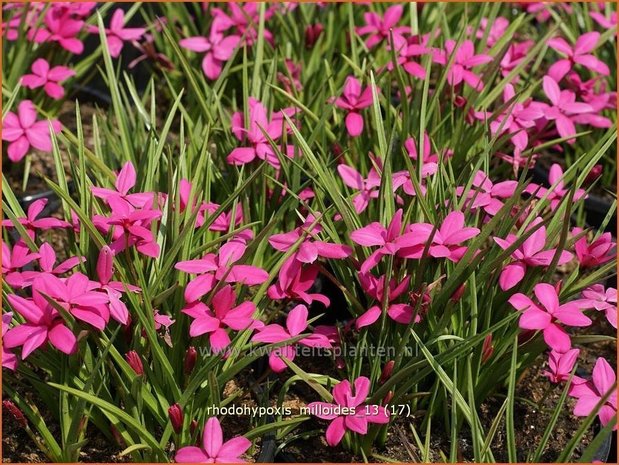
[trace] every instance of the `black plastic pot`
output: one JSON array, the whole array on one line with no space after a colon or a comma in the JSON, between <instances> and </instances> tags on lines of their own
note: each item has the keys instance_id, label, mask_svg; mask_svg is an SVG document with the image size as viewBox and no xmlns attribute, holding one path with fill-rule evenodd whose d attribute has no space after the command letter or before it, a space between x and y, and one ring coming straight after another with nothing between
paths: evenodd
<instances>
[{"instance_id":1,"label":"black plastic pot","mask_svg":"<svg viewBox=\"0 0 619 465\"><path fill-rule=\"evenodd\" d=\"M613 203L594 194L589 194L584 201L585 213L586 213L585 220L588 226L599 229L611 209ZM548 187L550 186L548 179L548 170L537 163L532 171L532 179L534 183L542 184ZM616 233L617 221L617 213L615 209L612 219L605 228L605 232L610 232L614 235Z\"/></svg>"}]
</instances>

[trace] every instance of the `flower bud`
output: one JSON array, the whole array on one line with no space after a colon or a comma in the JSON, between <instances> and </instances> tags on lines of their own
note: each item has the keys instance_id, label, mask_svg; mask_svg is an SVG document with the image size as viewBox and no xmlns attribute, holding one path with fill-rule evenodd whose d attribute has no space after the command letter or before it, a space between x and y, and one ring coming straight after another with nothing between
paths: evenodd
<instances>
[{"instance_id":1,"label":"flower bud","mask_svg":"<svg viewBox=\"0 0 619 465\"><path fill-rule=\"evenodd\" d=\"M184 364L184 373L187 375L191 374L195 366L197 359L197 352L194 346L190 346L187 350L185 355Z\"/></svg>"},{"instance_id":2,"label":"flower bud","mask_svg":"<svg viewBox=\"0 0 619 465\"><path fill-rule=\"evenodd\" d=\"M462 283L454 292L450 298L451 302L459 302L462 297L466 289L466 283Z\"/></svg>"},{"instance_id":3,"label":"flower bud","mask_svg":"<svg viewBox=\"0 0 619 465\"><path fill-rule=\"evenodd\" d=\"M588 185L591 184L601 176L603 168L601 164L596 164L590 171L587 175L584 181L584 183Z\"/></svg>"},{"instance_id":4,"label":"flower bud","mask_svg":"<svg viewBox=\"0 0 619 465\"><path fill-rule=\"evenodd\" d=\"M379 382L381 384L382 384L390 378L392 374L394 365L395 364L394 360L391 360L387 362L383 368Z\"/></svg>"},{"instance_id":5,"label":"flower bud","mask_svg":"<svg viewBox=\"0 0 619 465\"><path fill-rule=\"evenodd\" d=\"M144 375L144 370L142 361L140 357L136 351L131 351L125 354L125 358L127 362L137 375L140 376Z\"/></svg>"},{"instance_id":6,"label":"flower bud","mask_svg":"<svg viewBox=\"0 0 619 465\"><path fill-rule=\"evenodd\" d=\"M190 426L190 433L193 437L198 429L198 424L196 420L195 419L191 421Z\"/></svg>"},{"instance_id":7,"label":"flower bud","mask_svg":"<svg viewBox=\"0 0 619 465\"><path fill-rule=\"evenodd\" d=\"M482 347L482 354L481 361L485 364L490 358L493 354L494 348L492 342L492 334L488 334L484 339L484 341Z\"/></svg>"},{"instance_id":8,"label":"flower bud","mask_svg":"<svg viewBox=\"0 0 619 465\"><path fill-rule=\"evenodd\" d=\"M324 28L321 23L316 23L307 26L305 30L305 44L306 48L310 49L314 46L321 34Z\"/></svg>"},{"instance_id":9,"label":"flower bud","mask_svg":"<svg viewBox=\"0 0 619 465\"><path fill-rule=\"evenodd\" d=\"M382 405L388 405L391 400L392 400L394 396L394 393L391 389L386 395L383 400L382 403Z\"/></svg>"},{"instance_id":10,"label":"flower bud","mask_svg":"<svg viewBox=\"0 0 619 465\"><path fill-rule=\"evenodd\" d=\"M2 403L4 409L11 414L19 426L26 428L28 423L26 418L22 412L12 401L8 400L4 400Z\"/></svg>"},{"instance_id":11,"label":"flower bud","mask_svg":"<svg viewBox=\"0 0 619 465\"><path fill-rule=\"evenodd\" d=\"M169 417L174 431L178 434L180 433L182 429L184 416L182 409L178 403L176 403L169 407L168 412Z\"/></svg>"}]
</instances>

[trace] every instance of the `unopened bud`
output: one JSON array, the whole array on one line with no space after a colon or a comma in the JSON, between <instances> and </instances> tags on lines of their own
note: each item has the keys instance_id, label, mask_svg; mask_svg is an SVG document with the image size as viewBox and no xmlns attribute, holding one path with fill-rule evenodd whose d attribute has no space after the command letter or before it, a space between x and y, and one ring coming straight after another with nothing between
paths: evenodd
<instances>
[{"instance_id":1,"label":"unopened bud","mask_svg":"<svg viewBox=\"0 0 619 465\"><path fill-rule=\"evenodd\" d=\"M394 392L390 390L386 395L383 400L382 405L387 405L390 403L394 396Z\"/></svg>"},{"instance_id":2,"label":"unopened bud","mask_svg":"<svg viewBox=\"0 0 619 465\"><path fill-rule=\"evenodd\" d=\"M169 407L168 412L169 417L174 431L178 434L182 430L183 422L184 415L182 409L178 403L176 403Z\"/></svg>"},{"instance_id":3,"label":"unopened bud","mask_svg":"<svg viewBox=\"0 0 619 465\"><path fill-rule=\"evenodd\" d=\"M187 350L185 355L184 364L184 373L187 375L191 374L195 366L197 359L197 352L194 346L190 346Z\"/></svg>"},{"instance_id":4,"label":"unopened bud","mask_svg":"<svg viewBox=\"0 0 619 465\"><path fill-rule=\"evenodd\" d=\"M491 357L493 354L494 348L492 342L492 334L488 334L484 339L484 341L482 347L482 355L481 359L482 363L486 363Z\"/></svg>"},{"instance_id":5,"label":"unopened bud","mask_svg":"<svg viewBox=\"0 0 619 465\"><path fill-rule=\"evenodd\" d=\"M196 432L198 428L198 423L195 419L191 421L190 426L190 433L192 437Z\"/></svg>"},{"instance_id":6,"label":"unopened bud","mask_svg":"<svg viewBox=\"0 0 619 465\"><path fill-rule=\"evenodd\" d=\"M2 403L4 409L11 414L19 426L26 428L28 423L26 418L22 412L12 401L8 400L4 400Z\"/></svg>"},{"instance_id":7,"label":"unopened bud","mask_svg":"<svg viewBox=\"0 0 619 465\"><path fill-rule=\"evenodd\" d=\"M140 357L136 351L131 351L125 354L125 358L127 362L137 375L140 376L144 375L144 370L142 361Z\"/></svg>"},{"instance_id":8,"label":"unopened bud","mask_svg":"<svg viewBox=\"0 0 619 465\"><path fill-rule=\"evenodd\" d=\"M458 302L462 297L466 289L466 283L462 283L454 292L450 298L450 300L454 302Z\"/></svg>"},{"instance_id":9,"label":"unopened bud","mask_svg":"<svg viewBox=\"0 0 619 465\"><path fill-rule=\"evenodd\" d=\"M395 360L391 360L387 362L383 368L379 382L381 384L382 384L390 378L392 374L395 362L393 361Z\"/></svg>"},{"instance_id":10,"label":"unopened bud","mask_svg":"<svg viewBox=\"0 0 619 465\"><path fill-rule=\"evenodd\" d=\"M314 46L321 34L324 28L321 23L312 24L307 26L305 30L305 44L306 48L310 49Z\"/></svg>"}]
</instances>

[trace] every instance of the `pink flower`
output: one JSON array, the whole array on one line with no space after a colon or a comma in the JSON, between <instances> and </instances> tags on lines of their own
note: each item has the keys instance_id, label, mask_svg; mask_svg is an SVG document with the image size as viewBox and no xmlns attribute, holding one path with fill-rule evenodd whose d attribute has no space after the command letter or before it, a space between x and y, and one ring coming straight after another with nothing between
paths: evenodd
<instances>
[{"instance_id":1,"label":"pink flower","mask_svg":"<svg viewBox=\"0 0 619 465\"><path fill-rule=\"evenodd\" d=\"M546 119L555 121L557 131L561 137L566 138L576 134L576 130L573 122L571 116L586 113L592 112L593 108L588 104L575 101L576 97L574 93L568 90L561 90L555 80L549 76L544 76L543 81L543 88L546 95L552 104L544 108L544 115ZM568 139L568 144L573 144L575 139Z\"/></svg>"},{"instance_id":2,"label":"pink flower","mask_svg":"<svg viewBox=\"0 0 619 465\"><path fill-rule=\"evenodd\" d=\"M547 239L545 226L541 226L532 233L517 249L512 252L511 256L514 261L504 267L499 278L499 284L502 290L509 290L522 281L526 273L528 267L532 267L549 266L557 253L557 249L546 249L546 245ZM505 240L494 236L493 240L504 250L508 250L518 239L518 236L513 234L509 234ZM562 251L557 264L560 265L567 263L572 259L573 255L567 251ZM527 229L531 229L542 222L542 218L536 218Z\"/></svg>"},{"instance_id":3,"label":"pink flower","mask_svg":"<svg viewBox=\"0 0 619 465\"><path fill-rule=\"evenodd\" d=\"M428 249L428 254L433 257L438 258L446 258L454 262L459 261L467 251L467 247L460 244L476 236L480 233L480 229L473 227L465 227L465 218L463 213L458 211L453 211L446 216L440 227L436 228L434 225L426 223L418 223L412 224L407 228L407 232L400 237L396 242L400 250L399 255L405 258L421 259L422 255L427 243L432 235L431 243Z\"/></svg>"},{"instance_id":4,"label":"pink flower","mask_svg":"<svg viewBox=\"0 0 619 465\"><path fill-rule=\"evenodd\" d=\"M545 342L552 349L563 354L572 348L570 337L559 323L570 326L581 327L588 326L593 322L581 312L579 303L575 301L560 305L556 289L551 284L541 283L534 286L534 293L540 305L535 303L528 297L520 292L510 296L509 303L518 310L523 310L519 323L520 328L530 330L542 330Z\"/></svg>"},{"instance_id":5,"label":"pink flower","mask_svg":"<svg viewBox=\"0 0 619 465\"><path fill-rule=\"evenodd\" d=\"M49 42L58 42L61 47L74 54L81 54L84 47L82 41L76 37L81 31L85 23L80 19L75 19L73 13L68 9L51 8L47 12L43 21L45 27L38 29L30 29L27 36L36 43Z\"/></svg>"},{"instance_id":6,"label":"pink flower","mask_svg":"<svg viewBox=\"0 0 619 465\"><path fill-rule=\"evenodd\" d=\"M604 233L590 243L586 235L584 235L575 242L574 249L579 263L582 268L587 268L599 266L615 258L616 254L615 249L617 244L612 241L612 237L611 233ZM574 228L571 234L578 235L583 231L579 228Z\"/></svg>"},{"instance_id":7,"label":"pink flower","mask_svg":"<svg viewBox=\"0 0 619 465\"><path fill-rule=\"evenodd\" d=\"M574 64L579 64L590 70L605 76L610 74L609 68L606 64L590 53L596 46L600 37L600 32L589 32L580 36L573 47L568 44L565 39L559 37L553 38L548 41L548 45L566 58L555 62L548 70L548 75L558 82L571 70Z\"/></svg>"},{"instance_id":8,"label":"pink flower","mask_svg":"<svg viewBox=\"0 0 619 465\"><path fill-rule=\"evenodd\" d=\"M566 188L562 179L563 177L563 171L560 165L555 163L551 167L549 171L548 182L556 187L551 190L536 185L532 183L525 190L525 192L533 194L538 198L542 198L547 195L547 200L549 201L551 210L556 209L563 198L569 194L569 188ZM586 192L582 189L578 188L573 195L573 201L576 201L586 197Z\"/></svg>"},{"instance_id":9,"label":"pink flower","mask_svg":"<svg viewBox=\"0 0 619 465\"><path fill-rule=\"evenodd\" d=\"M215 19L212 26L221 31L224 31L232 27L236 29L236 34L244 39L245 44L250 47L254 44L258 37L258 32L257 27L260 22L260 15L258 3L253 2L247 2L243 4L238 3L227 3L230 14L225 13L221 8L214 8L210 11ZM265 28L263 34L266 41L273 46L273 35L269 30ZM265 15L265 20L268 20L274 13L274 9L268 8Z\"/></svg>"},{"instance_id":10,"label":"pink flower","mask_svg":"<svg viewBox=\"0 0 619 465\"><path fill-rule=\"evenodd\" d=\"M46 230L56 228L67 228L71 226L68 222L51 217L38 218L43 211L49 199L40 199L31 203L28 208L26 218L17 218L17 221L26 229L30 236L30 237L34 239L36 230ZM4 219L1 224L4 228L14 228L13 222L9 219Z\"/></svg>"},{"instance_id":11,"label":"pink flower","mask_svg":"<svg viewBox=\"0 0 619 465\"><path fill-rule=\"evenodd\" d=\"M119 56L123 48L125 41L130 41L137 40L144 35L146 28L126 28L125 25L124 11L118 7L114 12L110 21L109 28L104 29L106 36L107 44L109 49L110 55L115 58ZM99 30L97 26L90 26L89 32L98 34Z\"/></svg>"},{"instance_id":12,"label":"pink flower","mask_svg":"<svg viewBox=\"0 0 619 465\"><path fill-rule=\"evenodd\" d=\"M273 300L291 299L292 300L301 300L309 305L315 300L320 302L327 307L330 305L330 300L324 295L317 293L308 293L314 284L319 272L319 267L315 265L303 266L303 263L291 256L282 266L278 273L278 282L268 288L267 293L268 297Z\"/></svg>"},{"instance_id":13,"label":"pink flower","mask_svg":"<svg viewBox=\"0 0 619 465\"><path fill-rule=\"evenodd\" d=\"M17 114L10 112L7 113L3 121L2 140L9 142L7 153L11 161L16 162L20 162L27 153L31 146L38 150L48 153L52 151L52 146L50 132L50 124L55 133L61 132L61 125L57 120L47 121L36 121L37 113L32 101L28 100L23 100L18 106Z\"/></svg>"},{"instance_id":14,"label":"pink flower","mask_svg":"<svg viewBox=\"0 0 619 465\"><path fill-rule=\"evenodd\" d=\"M600 284L595 284L590 287L582 291L582 299L580 300L585 308L594 308L595 310L604 312L610 324L616 329L617 327L617 290L614 288L610 288L604 289L604 286Z\"/></svg>"},{"instance_id":15,"label":"pink flower","mask_svg":"<svg viewBox=\"0 0 619 465\"><path fill-rule=\"evenodd\" d=\"M429 163L438 164L440 160L439 154L433 153L430 139L428 133L424 131L423 140L423 145L421 154L424 165ZM416 138L410 137L404 142L404 146L410 158L417 161L420 158L418 152L418 146ZM447 151L444 156L444 160L446 160L452 156L452 151Z\"/></svg>"},{"instance_id":16,"label":"pink flower","mask_svg":"<svg viewBox=\"0 0 619 465\"><path fill-rule=\"evenodd\" d=\"M74 317L91 325L101 331L105 328L109 320L110 313L108 296L103 293L95 291L94 287L88 277L81 273L77 272L63 280L51 274L43 275L33 281L32 286L34 291L40 291L55 299L65 310L71 313Z\"/></svg>"},{"instance_id":17,"label":"pink flower","mask_svg":"<svg viewBox=\"0 0 619 465\"><path fill-rule=\"evenodd\" d=\"M106 233L112 228L112 236L114 240L110 246L115 255L129 247L135 246L138 252L150 257L155 258L159 256L160 249L150 228L152 221L161 217L161 211L149 208L136 209L119 196L111 196L106 198L111 210L111 214L108 218L97 215L93 218L93 223L101 230Z\"/></svg>"},{"instance_id":18,"label":"pink flower","mask_svg":"<svg viewBox=\"0 0 619 465\"><path fill-rule=\"evenodd\" d=\"M408 74L419 79L425 79L426 75L426 71L424 67L415 60L419 57L427 54L431 52L427 46L428 36L409 35L405 36L393 34L393 45L390 45L389 49L394 48L397 54L397 62L404 70ZM387 65L387 69L391 71L394 68L392 60Z\"/></svg>"},{"instance_id":19,"label":"pink flower","mask_svg":"<svg viewBox=\"0 0 619 465\"><path fill-rule=\"evenodd\" d=\"M16 354L15 354L7 348L4 342L4 337L8 330L9 330L13 315L13 312L6 312L2 314L2 336L3 340L2 349L2 367L9 369L14 372L17 367L18 359Z\"/></svg>"},{"instance_id":20,"label":"pink flower","mask_svg":"<svg viewBox=\"0 0 619 465\"><path fill-rule=\"evenodd\" d=\"M518 184L518 181L503 181L495 184L489 178L487 174L480 170L475 174L472 185L475 189L470 189L467 193L467 198L470 199L471 209L474 210L481 208L490 216L495 216L504 205L502 200L513 196ZM463 194L463 187L456 187L456 192L459 196Z\"/></svg>"},{"instance_id":21,"label":"pink flower","mask_svg":"<svg viewBox=\"0 0 619 465\"><path fill-rule=\"evenodd\" d=\"M233 114L231 123L234 136L241 142L248 142L249 146L235 148L226 159L229 164L242 165L249 163L258 158L267 162L278 170L280 163L276 153L271 146L263 131L275 142L281 138L285 126L283 113L291 117L297 110L289 108L273 114L270 121L267 115L267 109L263 104L250 96L248 100L249 112L249 128L245 128L243 115L240 111ZM285 149L284 153L291 158L294 154L294 148L289 144Z\"/></svg>"},{"instance_id":22,"label":"pink flower","mask_svg":"<svg viewBox=\"0 0 619 465\"><path fill-rule=\"evenodd\" d=\"M356 27L356 33L362 36L367 34L365 41L367 48L372 48L384 40L389 39L391 33L395 34L405 34L409 32L410 28L406 26L396 26L402 17L404 6L395 4L387 8L383 16L374 12L368 12L364 13L365 26Z\"/></svg>"},{"instance_id":23,"label":"pink flower","mask_svg":"<svg viewBox=\"0 0 619 465\"><path fill-rule=\"evenodd\" d=\"M369 86L362 90L361 83L353 76L348 76L345 82L342 95L333 101L337 107L347 111L345 123L348 133L351 137L357 137L363 132L364 124L363 118L360 113L361 110L372 105L373 101L372 88Z\"/></svg>"},{"instance_id":24,"label":"pink flower","mask_svg":"<svg viewBox=\"0 0 619 465\"><path fill-rule=\"evenodd\" d=\"M5 282L14 288L19 288L23 286L24 280L20 271L22 267L30 263L39 257L39 254L31 252L25 242L21 239L14 244L12 251L4 241L2 241L2 251L1 255L2 261L2 276Z\"/></svg>"},{"instance_id":25,"label":"pink flower","mask_svg":"<svg viewBox=\"0 0 619 465\"><path fill-rule=\"evenodd\" d=\"M32 65L32 70L33 74L27 74L21 77L21 83L26 87L32 89L43 87L48 96L54 99L61 99L64 95L64 90L60 82L74 76L75 72L67 67L63 66L56 66L50 69L49 63L44 58L38 58Z\"/></svg>"},{"instance_id":26,"label":"pink flower","mask_svg":"<svg viewBox=\"0 0 619 465\"><path fill-rule=\"evenodd\" d=\"M326 431L326 439L328 444L333 447L340 443L347 430L363 435L367 435L369 423L381 424L387 424L389 420L389 412L385 407L377 405L368 405L364 404L370 390L370 380L362 375L354 381L354 393L350 382L346 379L335 385L332 392L334 403L318 402L311 402L308 406L315 416L322 419L331 421ZM338 413L344 409L346 413Z\"/></svg>"},{"instance_id":27,"label":"pink flower","mask_svg":"<svg viewBox=\"0 0 619 465\"><path fill-rule=\"evenodd\" d=\"M285 233L275 234L269 237L269 244L278 251L285 252L289 250L295 243L303 237L303 241L299 246L294 255L295 259L304 263L312 263L319 257L338 259L342 259L347 257L352 253L352 249L348 245L328 243L317 238L317 234L322 231L322 227L318 224L312 224L316 221L313 215L309 215L302 226L296 228L292 231Z\"/></svg>"},{"instance_id":28,"label":"pink flower","mask_svg":"<svg viewBox=\"0 0 619 465\"><path fill-rule=\"evenodd\" d=\"M535 43L531 40L527 40L519 43L511 43L500 63L501 73L502 77L507 77L511 71L519 65L525 58ZM520 76L516 75L512 81L512 83L518 82Z\"/></svg>"},{"instance_id":29,"label":"pink flower","mask_svg":"<svg viewBox=\"0 0 619 465\"><path fill-rule=\"evenodd\" d=\"M71 257L56 266L56 254L51 245L47 243L43 243L39 248L39 262L40 272L34 271L23 271L21 275L23 281L21 287L26 287L31 285L34 279L43 275L61 275L68 272L81 263L85 261L85 257Z\"/></svg>"},{"instance_id":30,"label":"pink flower","mask_svg":"<svg viewBox=\"0 0 619 465\"><path fill-rule=\"evenodd\" d=\"M478 39L482 39L487 33L487 47L493 47L498 40L505 35L506 31L510 24L509 20L503 17L498 17L491 21L490 27L488 32L489 22L489 18L483 17L480 23L480 28L476 31L475 36Z\"/></svg>"},{"instance_id":31,"label":"pink flower","mask_svg":"<svg viewBox=\"0 0 619 465\"><path fill-rule=\"evenodd\" d=\"M408 236L406 241L401 240L402 230L402 220L403 212L400 208L394 215L387 228L378 222L373 222L368 225L354 231L349 235L352 241L362 246L369 247L379 247L365 260L360 269L361 273L366 273L375 266L376 266L384 255L396 255L402 247L416 244L423 241L424 239Z\"/></svg>"},{"instance_id":32,"label":"pink flower","mask_svg":"<svg viewBox=\"0 0 619 465\"><path fill-rule=\"evenodd\" d=\"M250 286L261 284L268 279L268 273L263 269L250 265L236 265L235 263L241 259L247 248L247 240L252 238L253 234L245 235L241 233L231 239L221 247L217 255L210 253L199 259L179 262L175 265L175 269L190 273L199 275L189 282L185 289L184 298L187 303L196 301L212 290L217 282L223 280L227 283L240 283Z\"/></svg>"},{"instance_id":33,"label":"pink flower","mask_svg":"<svg viewBox=\"0 0 619 465\"><path fill-rule=\"evenodd\" d=\"M223 432L218 419L215 416L207 420L204 428L201 447L191 446L182 447L176 453L175 458L175 462L180 463L244 463L240 456L246 452L251 445L251 441L243 437L239 436L225 442L223 442Z\"/></svg>"},{"instance_id":34,"label":"pink flower","mask_svg":"<svg viewBox=\"0 0 619 465\"><path fill-rule=\"evenodd\" d=\"M598 412L598 416L603 426L617 416L617 409L616 375L612 367L604 358L600 357L597 360L593 369L591 380L577 379L573 379L573 383L569 391L569 395L578 399L573 412L575 416L588 416L595 408L601 400L609 391L613 391ZM613 429L617 430L617 424Z\"/></svg>"},{"instance_id":35,"label":"pink flower","mask_svg":"<svg viewBox=\"0 0 619 465\"><path fill-rule=\"evenodd\" d=\"M551 382L556 383L567 381L575 364L580 351L579 349L571 349L564 353L563 353L552 350L549 355L548 366L549 370L544 371L543 375L547 377Z\"/></svg>"},{"instance_id":36,"label":"pink flower","mask_svg":"<svg viewBox=\"0 0 619 465\"><path fill-rule=\"evenodd\" d=\"M479 91L484 88L480 77L471 70L477 66L491 62L494 59L488 55L480 54L476 55L474 45L471 40L465 40L456 50L456 41L450 39L445 42L445 51L434 52L434 61L445 66L449 63L451 56L455 53L454 61L447 71L447 80L450 85L457 86L463 81L471 87Z\"/></svg>"},{"instance_id":37,"label":"pink flower","mask_svg":"<svg viewBox=\"0 0 619 465\"><path fill-rule=\"evenodd\" d=\"M3 347L7 349L22 347L21 358L25 359L35 350L47 342L65 354L73 354L77 348L77 341L75 335L66 325L62 317L45 299L36 289L31 300L12 294L6 296L9 303L27 322L9 329L3 337Z\"/></svg>"},{"instance_id":38,"label":"pink flower","mask_svg":"<svg viewBox=\"0 0 619 465\"><path fill-rule=\"evenodd\" d=\"M257 334L253 336L252 341L268 343L278 343L295 338L307 330L308 326L308 308L304 305L296 305L289 313L286 320L286 329L278 324L272 324L261 328ZM269 355L269 364L272 370L277 373L283 372L287 366L280 356L283 356L291 361L294 360L296 353L294 348L294 344L299 344L311 347L331 348L331 344L326 336L321 334L313 333L299 340L295 343L274 349Z\"/></svg>"},{"instance_id":39,"label":"pink flower","mask_svg":"<svg viewBox=\"0 0 619 465\"><path fill-rule=\"evenodd\" d=\"M101 290L107 294L109 301L109 306L110 316L121 324L126 326L129 322L129 312L125 304L119 299L126 290L137 292L141 291L139 287L117 281L112 281L113 271L113 251L106 245L101 248L98 259L96 268L98 281L91 281L97 290Z\"/></svg>"},{"instance_id":40,"label":"pink flower","mask_svg":"<svg viewBox=\"0 0 619 465\"><path fill-rule=\"evenodd\" d=\"M205 304L201 302L195 302L185 307L182 312L194 318L191 324L189 333L191 337L197 337L208 333L211 347L216 352L223 351L230 343L230 338L225 328L230 328L237 331L248 329L256 329L262 326L261 322L251 318L256 309L252 302L246 301L235 307L236 295L231 285L226 285L213 296L211 304L214 312Z\"/></svg>"},{"instance_id":41,"label":"pink flower","mask_svg":"<svg viewBox=\"0 0 619 465\"><path fill-rule=\"evenodd\" d=\"M344 164L339 164L337 169L344 183L349 187L358 191L352 198L352 203L357 213L362 213L368 206L370 199L378 198L381 179L375 168L372 166L366 179L354 168Z\"/></svg>"},{"instance_id":42,"label":"pink flower","mask_svg":"<svg viewBox=\"0 0 619 465\"><path fill-rule=\"evenodd\" d=\"M609 17L607 18L603 13L595 11L591 11L590 14L591 18L595 20L598 24L604 28L608 29L612 29L617 27L618 21L618 17L616 11L611 12Z\"/></svg>"},{"instance_id":43,"label":"pink flower","mask_svg":"<svg viewBox=\"0 0 619 465\"><path fill-rule=\"evenodd\" d=\"M241 41L241 37L237 35L224 36L223 32L219 27L216 19L210 29L209 37L189 37L180 41L179 45L189 50L200 53L206 52L202 62L202 69L207 78L214 80L218 78L222 71L224 63L229 60L237 47Z\"/></svg>"},{"instance_id":44,"label":"pink flower","mask_svg":"<svg viewBox=\"0 0 619 465\"><path fill-rule=\"evenodd\" d=\"M115 190L93 186L91 187L91 191L94 196L102 199L107 202L112 197L116 197L124 200L136 208L141 208L153 202L154 198L154 194L149 192L141 192L129 194L129 191L135 186L137 177L133 164L130 161L125 163L120 171L116 176L115 186Z\"/></svg>"}]
</instances>

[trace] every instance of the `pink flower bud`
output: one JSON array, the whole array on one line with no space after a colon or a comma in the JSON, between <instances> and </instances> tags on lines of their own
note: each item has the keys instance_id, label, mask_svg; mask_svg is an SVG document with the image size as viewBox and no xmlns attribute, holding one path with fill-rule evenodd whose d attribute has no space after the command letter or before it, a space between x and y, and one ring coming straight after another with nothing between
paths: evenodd
<instances>
[{"instance_id":1,"label":"pink flower bud","mask_svg":"<svg viewBox=\"0 0 619 465\"><path fill-rule=\"evenodd\" d=\"M16 421L18 425L23 428L27 428L28 423L26 418L22 412L12 401L8 400L4 400L2 403L4 409L11 414Z\"/></svg>"},{"instance_id":2,"label":"pink flower bud","mask_svg":"<svg viewBox=\"0 0 619 465\"><path fill-rule=\"evenodd\" d=\"M169 417L173 428L175 433L179 434L182 430L183 422L184 417L182 409L178 403L176 403L169 407L168 412Z\"/></svg>"},{"instance_id":3,"label":"pink flower bud","mask_svg":"<svg viewBox=\"0 0 619 465\"><path fill-rule=\"evenodd\" d=\"M379 382L381 384L382 384L390 378L392 374L395 362L393 361L395 360L391 360L387 362L383 368Z\"/></svg>"},{"instance_id":4,"label":"pink flower bud","mask_svg":"<svg viewBox=\"0 0 619 465\"><path fill-rule=\"evenodd\" d=\"M308 25L305 31L305 44L306 48L310 49L314 46L321 34L324 28L321 23L314 24Z\"/></svg>"},{"instance_id":5,"label":"pink flower bud","mask_svg":"<svg viewBox=\"0 0 619 465\"><path fill-rule=\"evenodd\" d=\"M454 302L458 302L462 297L466 289L466 283L462 283L454 292L450 298L450 300Z\"/></svg>"},{"instance_id":6,"label":"pink flower bud","mask_svg":"<svg viewBox=\"0 0 619 465\"><path fill-rule=\"evenodd\" d=\"M187 375L191 374L193 370L197 360L197 352L194 346L190 346L187 350L185 355L184 366L184 373Z\"/></svg>"},{"instance_id":7,"label":"pink flower bud","mask_svg":"<svg viewBox=\"0 0 619 465\"><path fill-rule=\"evenodd\" d=\"M195 419L191 421L190 426L190 432L191 436L194 436L198 428L198 424L196 420Z\"/></svg>"},{"instance_id":8,"label":"pink flower bud","mask_svg":"<svg viewBox=\"0 0 619 465\"><path fill-rule=\"evenodd\" d=\"M382 405L388 405L391 400L392 400L394 396L394 393L391 389L386 395L383 400L382 403Z\"/></svg>"},{"instance_id":9,"label":"pink flower bud","mask_svg":"<svg viewBox=\"0 0 619 465\"><path fill-rule=\"evenodd\" d=\"M492 342L492 334L488 334L484 339L484 341L482 347L482 357L481 359L482 363L486 363L490 358L493 354L494 348Z\"/></svg>"},{"instance_id":10,"label":"pink flower bud","mask_svg":"<svg viewBox=\"0 0 619 465\"><path fill-rule=\"evenodd\" d=\"M592 183L600 177L602 173L603 168L601 164L596 164L590 171L587 175L585 179L584 183L588 185Z\"/></svg>"},{"instance_id":11,"label":"pink flower bud","mask_svg":"<svg viewBox=\"0 0 619 465\"><path fill-rule=\"evenodd\" d=\"M140 357L136 351L131 351L125 354L125 358L127 362L137 375L140 376L144 375L144 370L142 361Z\"/></svg>"}]
</instances>

